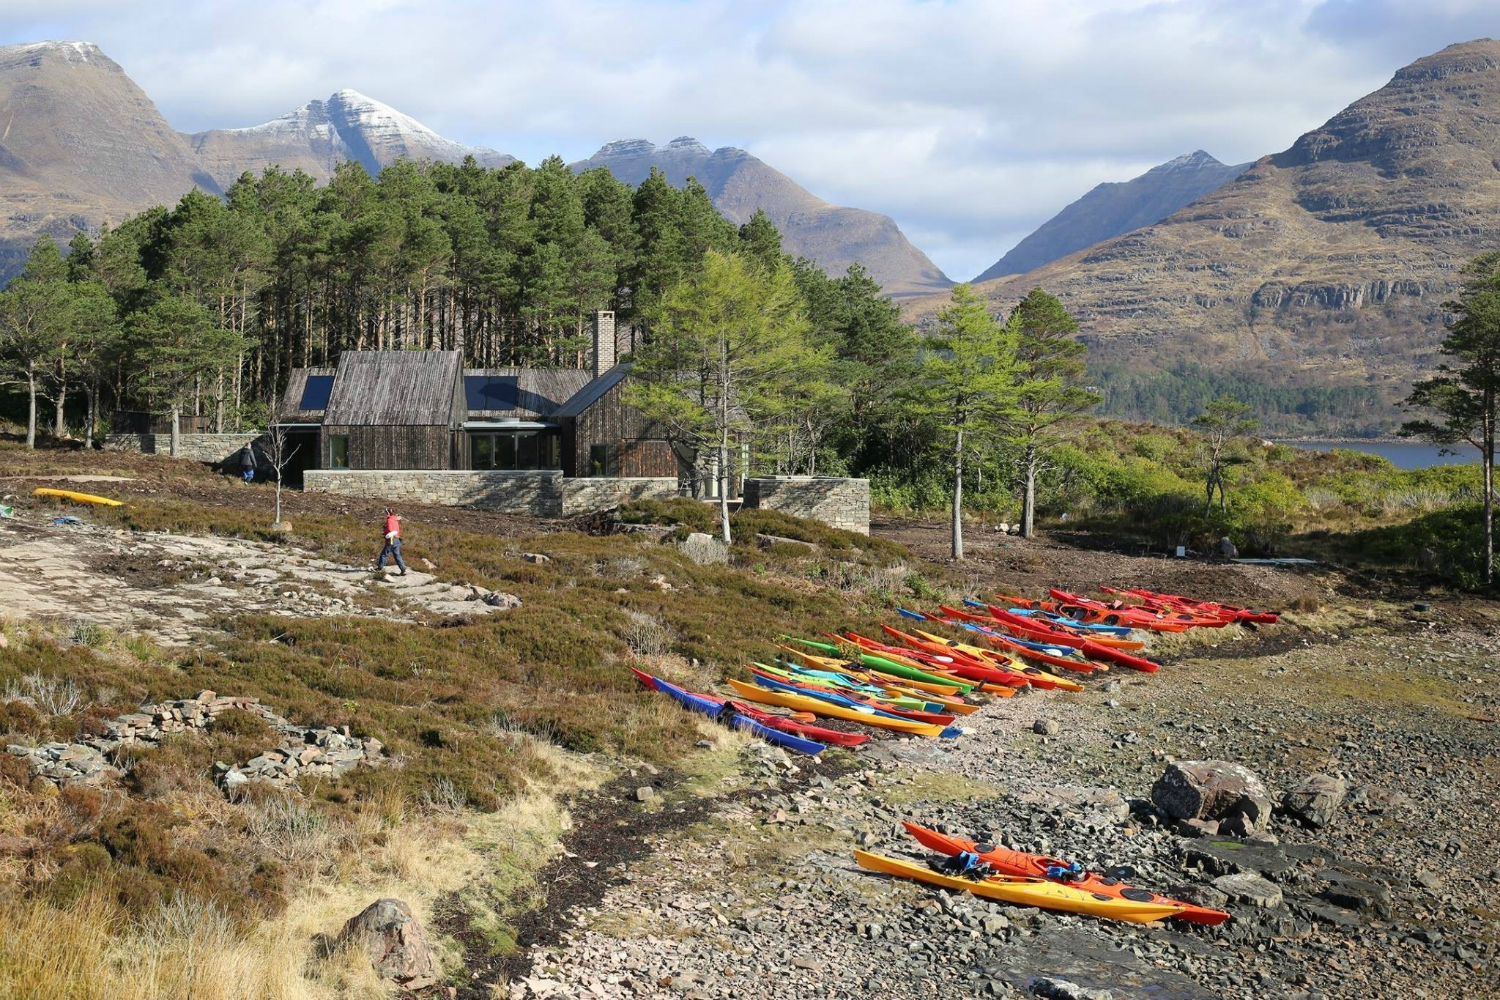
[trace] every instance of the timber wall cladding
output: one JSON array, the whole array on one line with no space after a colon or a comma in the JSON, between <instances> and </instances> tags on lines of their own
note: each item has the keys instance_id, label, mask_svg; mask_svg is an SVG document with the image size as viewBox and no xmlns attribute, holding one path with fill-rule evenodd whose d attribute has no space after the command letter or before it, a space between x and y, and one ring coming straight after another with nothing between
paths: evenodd
<instances>
[{"instance_id":1,"label":"timber wall cladding","mask_svg":"<svg viewBox=\"0 0 1500 1000\"><path fill-rule=\"evenodd\" d=\"M655 430L634 407L627 405L624 399L625 382L621 381L575 419L572 435L572 474L581 477L588 475L591 447L597 444L612 446L617 451L620 476L632 478L677 477L679 464L668 442L651 437Z\"/></svg>"},{"instance_id":2,"label":"timber wall cladding","mask_svg":"<svg viewBox=\"0 0 1500 1000\"><path fill-rule=\"evenodd\" d=\"M835 527L868 535L870 504L869 482L866 478L804 477L767 477L747 478L744 483L743 503L745 507L783 511L788 514L821 521Z\"/></svg>"},{"instance_id":3,"label":"timber wall cladding","mask_svg":"<svg viewBox=\"0 0 1500 1000\"><path fill-rule=\"evenodd\" d=\"M349 467L354 470L446 470L454 467L453 433L447 426L433 425L394 426L388 425L364 426L324 425L322 465L332 466L329 441L332 436L347 435Z\"/></svg>"},{"instance_id":4,"label":"timber wall cladding","mask_svg":"<svg viewBox=\"0 0 1500 1000\"><path fill-rule=\"evenodd\" d=\"M506 513L546 517L560 517L611 509L634 499L667 499L677 495L677 478L565 479L559 471L377 470L324 470L309 470L304 473L304 491L457 506L469 506Z\"/></svg>"}]
</instances>

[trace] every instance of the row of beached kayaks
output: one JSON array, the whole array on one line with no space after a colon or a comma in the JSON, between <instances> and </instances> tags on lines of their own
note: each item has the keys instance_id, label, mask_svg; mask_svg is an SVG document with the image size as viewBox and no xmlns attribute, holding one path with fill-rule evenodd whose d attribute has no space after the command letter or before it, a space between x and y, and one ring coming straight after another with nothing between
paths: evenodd
<instances>
[{"instance_id":1,"label":"row of beached kayaks","mask_svg":"<svg viewBox=\"0 0 1500 1000\"><path fill-rule=\"evenodd\" d=\"M879 637L848 631L811 638L782 636L765 658L744 664L748 679L730 678L726 695L695 692L636 668L632 671L643 686L671 697L684 707L795 753L818 754L829 746L859 747L873 734L849 731L850 724L899 736L955 738L962 734L960 719L980 709L981 695L1006 698L1026 689L1081 691L1083 677L1121 667L1154 674L1160 665L1143 654L1149 633L1276 622L1276 614L1146 590L1102 588L1111 598L1099 601L1054 588L1044 600L1001 595L994 603L974 600L928 612L901 609L902 627L882 624ZM909 823L905 826L921 845L950 860L929 865L857 851L856 860L865 868L1010 902L1143 923L1170 917L1205 923L1221 923L1228 915L1124 883L1120 872L1091 873L1062 861L954 837Z\"/></svg>"}]
</instances>

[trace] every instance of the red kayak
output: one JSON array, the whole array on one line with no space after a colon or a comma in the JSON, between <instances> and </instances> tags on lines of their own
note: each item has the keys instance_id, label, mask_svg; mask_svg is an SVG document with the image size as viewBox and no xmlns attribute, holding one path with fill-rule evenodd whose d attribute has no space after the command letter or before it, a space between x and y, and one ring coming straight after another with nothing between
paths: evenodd
<instances>
[{"instance_id":1,"label":"red kayak","mask_svg":"<svg viewBox=\"0 0 1500 1000\"><path fill-rule=\"evenodd\" d=\"M1120 590L1102 585L1101 590L1108 593L1132 596L1147 602L1181 610L1191 613L1226 618L1231 621L1273 624L1279 621L1278 613L1260 611L1209 601L1197 600L1178 595L1162 594L1143 589Z\"/></svg>"},{"instance_id":2,"label":"red kayak","mask_svg":"<svg viewBox=\"0 0 1500 1000\"><path fill-rule=\"evenodd\" d=\"M992 662L988 663L971 656L964 652L941 643L931 642L912 636L886 625L881 625L882 630L908 644L912 649L938 656L950 657L952 661L945 667L949 672L969 680L981 681L1015 688L1026 686L1032 682L1024 675L999 666Z\"/></svg>"},{"instance_id":3,"label":"red kayak","mask_svg":"<svg viewBox=\"0 0 1500 1000\"><path fill-rule=\"evenodd\" d=\"M1060 626L1013 614L1007 610L993 605L987 607L993 617L1008 629L1024 638L1076 648L1087 658L1105 660L1145 672L1156 672L1160 665L1150 660L1079 636Z\"/></svg>"},{"instance_id":4,"label":"red kayak","mask_svg":"<svg viewBox=\"0 0 1500 1000\"><path fill-rule=\"evenodd\" d=\"M871 695L830 685L824 685L802 678L792 680L752 667L747 667L750 673L782 686L825 694L832 694L886 713L919 722L942 726L951 725L956 719L956 715L902 708Z\"/></svg>"},{"instance_id":5,"label":"red kayak","mask_svg":"<svg viewBox=\"0 0 1500 1000\"><path fill-rule=\"evenodd\" d=\"M1116 877L1078 870L1067 862L1051 857L1026 853L939 833L904 820L906 830L925 847L949 856L969 851L1000 873L1013 876L1039 878L1083 889L1103 898L1125 899L1135 902L1182 907L1176 917L1200 924L1217 925L1229 919L1228 913L1165 897L1145 889L1127 885Z\"/></svg>"},{"instance_id":6,"label":"red kayak","mask_svg":"<svg viewBox=\"0 0 1500 1000\"><path fill-rule=\"evenodd\" d=\"M1096 620L1108 624L1126 624L1161 631L1183 631L1190 627L1222 627L1227 623L1220 619L1208 618L1181 611L1173 612L1155 612L1149 609L1117 602L1106 603L1085 598L1052 587L1048 592L1060 602L1060 612L1071 617L1091 616L1086 620Z\"/></svg>"}]
</instances>

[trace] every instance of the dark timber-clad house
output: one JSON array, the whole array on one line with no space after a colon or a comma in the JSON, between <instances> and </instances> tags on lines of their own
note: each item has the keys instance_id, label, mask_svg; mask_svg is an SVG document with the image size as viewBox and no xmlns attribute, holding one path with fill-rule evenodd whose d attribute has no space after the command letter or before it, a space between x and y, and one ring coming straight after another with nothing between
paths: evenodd
<instances>
[{"instance_id":1,"label":"dark timber-clad house","mask_svg":"<svg viewBox=\"0 0 1500 1000\"><path fill-rule=\"evenodd\" d=\"M691 456L679 453L660 431L624 400L629 365L616 365L614 314L605 310L595 316L593 363L591 369L465 368L457 351L347 351L334 368L293 369L278 420L295 452L289 479L312 470L391 473L380 480L389 495L412 495L412 490L459 496L459 502L481 502L519 489L517 477L470 477L466 488L438 478L397 477L402 472L530 473L576 479L653 480L654 487L637 486L633 494L663 495L668 480L689 489L694 475ZM318 476L316 488L373 493L374 487L357 478Z\"/></svg>"}]
</instances>

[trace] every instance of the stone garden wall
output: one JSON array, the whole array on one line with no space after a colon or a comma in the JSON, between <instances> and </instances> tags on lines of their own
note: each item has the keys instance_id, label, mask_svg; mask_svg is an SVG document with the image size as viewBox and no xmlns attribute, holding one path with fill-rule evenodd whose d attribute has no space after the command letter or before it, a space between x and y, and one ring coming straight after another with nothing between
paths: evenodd
<instances>
[{"instance_id":1,"label":"stone garden wall","mask_svg":"<svg viewBox=\"0 0 1500 1000\"><path fill-rule=\"evenodd\" d=\"M821 521L834 527L869 535L870 493L868 479L796 476L747 478L743 483L743 507L783 511L788 514Z\"/></svg>"},{"instance_id":2,"label":"stone garden wall","mask_svg":"<svg viewBox=\"0 0 1500 1000\"><path fill-rule=\"evenodd\" d=\"M256 442L257 465L268 468L269 463L265 460L263 435L256 431L230 434L184 433L178 435L178 458L213 464L239 459L237 454L247 443ZM131 451L149 454L169 455L171 442L169 434L107 434L103 446L109 450Z\"/></svg>"},{"instance_id":3,"label":"stone garden wall","mask_svg":"<svg viewBox=\"0 0 1500 1000\"><path fill-rule=\"evenodd\" d=\"M507 513L546 517L561 517L614 508L630 500L644 498L665 499L678 495L677 478L569 479L556 471L387 470L309 470L304 473L304 491L470 507Z\"/></svg>"}]
</instances>

